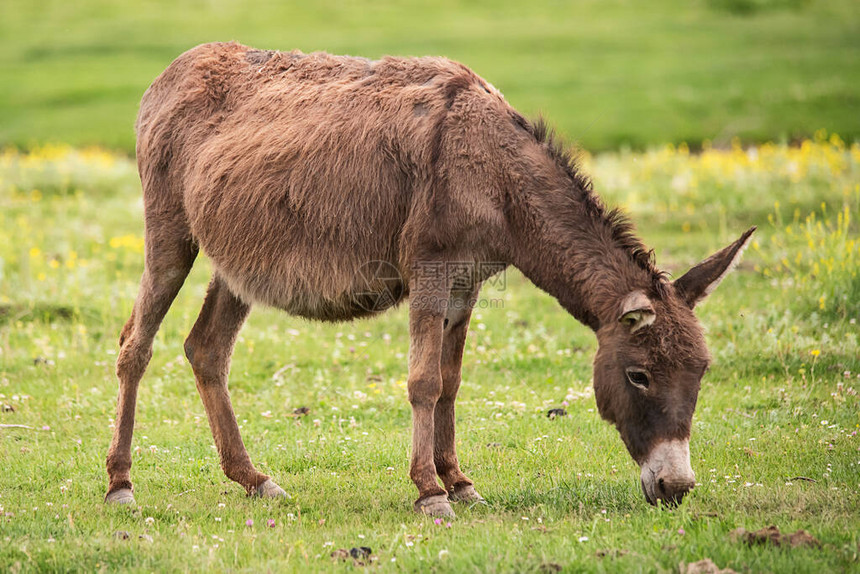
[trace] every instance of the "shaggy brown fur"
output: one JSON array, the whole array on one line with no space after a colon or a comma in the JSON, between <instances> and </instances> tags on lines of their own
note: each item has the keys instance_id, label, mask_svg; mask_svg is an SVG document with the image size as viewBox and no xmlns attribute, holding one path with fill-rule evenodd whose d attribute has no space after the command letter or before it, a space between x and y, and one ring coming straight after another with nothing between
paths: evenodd
<instances>
[{"instance_id":1,"label":"shaggy brown fur","mask_svg":"<svg viewBox=\"0 0 860 574\"><path fill-rule=\"evenodd\" d=\"M502 266L512 264L596 332L601 346L595 362L595 387L601 414L617 425L633 457L640 461L656 438L688 436L699 380L709 359L691 305L720 279L745 242L741 240L681 290L670 284L619 212L607 210L543 123L530 123L510 107L498 91L463 65L440 58L384 58L378 61L316 53L258 51L233 43L201 45L180 56L157 78L142 99L137 125L137 155L145 202L146 268L132 316L123 330L117 368L120 384L116 429L107 462L112 500L130 499L130 451L137 386L150 357L153 337L201 247L216 268L201 314L185 344L226 473L252 493L272 493L269 478L255 470L241 440L226 387L232 346L252 302L272 306L310 319L347 320L376 312L410 295L409 399L413 407L413 456L410 474L419 490L418 509L449 515L447 499L479 499L469 479L461 472L454 448L454 407L469 316L480 283ZM620 323L620 301L640 289L652 300L656 321L633 334L628 322ZM626 384L624 369L632 363L651 370L653 384L646 394ZM370 262L383 262L397 271L398 285L368 279L360 270ZM368 306L368 295L391 292L384 305ZM464 261L479 271L463 280Z\"/></svg>"}]
</instances>

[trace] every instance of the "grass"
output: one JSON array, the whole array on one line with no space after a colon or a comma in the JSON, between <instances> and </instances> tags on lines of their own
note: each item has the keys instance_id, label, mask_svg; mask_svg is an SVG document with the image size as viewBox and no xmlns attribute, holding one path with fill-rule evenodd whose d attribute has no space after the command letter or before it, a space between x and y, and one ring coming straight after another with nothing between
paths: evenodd
<instances>
[{"instance_id":1,"label":"grass","mask_svg":"<svg viewBox=\"0 0 860 574\"><path fill-rule=\"evenodd\" d=\"M502 90L513 105L528 115L542 112L565 133L593 151L679 142L727 144L735 135L745 141L792 140L824 127L854 141L860 136L860 28L860 4L852 0L706 0L688 3L659 0L650 2L608 1L522 3L512 0L463 3L452 0L393 2L325 0L311 3L255 2L194 2L89 0L5 3L0 28L0 145L28 146L48 142L104 145L129 151L133 150L133 120L143 90L176 56L200 42L236 40L262 48L316 50L367 56L440 54L463 61Z\"/></svg>"},{"instance_id":2,"label":"grass","mask_svg":"<svg viewBox=\"0 0 860 574\"><path fill-rule=\"evenodd\" d=\"M845 208L856 215L860 150L822 133L798 148L777 145L688 153L683 147L596 155L585 162L605 196L635 213L645 239L657 249L659 261L676 275L754 223L761 228L742 265L699 310L716 363L704 381L694 422L692 458L699 484L681 508L669 513L649 507L639 491L638 472L613 428L600 420L589 385L595 337L514 271L482 297L502 307L476 311L468 340L458 415L458 448L464 468L490 503L485 507L460 509L449 527L411 513L415 490L408 478L410 413L406 395L407 320L404 308L372 321L322 326L258 308L240 335L232 367L231 390L245 441L256 463L291 494L283 503L252 500L224 477L181 345L199 310L209 272L207 260L200 259L156 338L154 358L140 388L132 474L139 508L104 507L104 457L111 434L117 384L113 372L118 331L129 314L142 268L142 209L134 165L122 155L54 146L0 155L0 405L0 424L29 426L0 428L0 565L16 571L350 570L354 564L330 559L334 549L371 546L377 569L385 571L672 571L704 557L739 571L811 572L856 570L860 551L860 457L858 299L853 297L832 309L825 286L856 284L857 220L838 218ZM758 529L773 524L790 532L802 527L822 542L822 549L749 546L729 537L734 528ZM550 420L544 412L567 401L568 417ZM311 409L307 417L289 416L302 405ZM813 266L832 262L827 276Z\"/></svg>"}]
</instances>

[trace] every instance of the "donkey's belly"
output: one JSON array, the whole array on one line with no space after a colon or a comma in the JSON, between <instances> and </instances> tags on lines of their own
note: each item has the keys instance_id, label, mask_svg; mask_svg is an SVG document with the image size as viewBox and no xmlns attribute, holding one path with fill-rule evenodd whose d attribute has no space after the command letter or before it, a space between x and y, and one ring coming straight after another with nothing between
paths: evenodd
<instances>
[{"instance_id":1,"label":"donkey's belly","mask_svg":"<svg viewBox=\"0 0 860 574\"><path fill-rule=\"evenodd\" d=\"M326 254L312 255L308 253L278 252L277 244L264 245L256 244L254 250L258 256L260 251L268 252L266 256L254 258L245 255L224 257L222 253L209 249L201 242L202 247L212 260L219 276L223 278L232 292L248 303L257 303L283 310L290 314L314 320L343 321L379 313L396 305L408 296L407 282L394 264L372 258L368 263L358 263L365 258L358 254L328 249Z\"/></svg>"},{"instance_id":2,"label":"donkey's belly","mask_svg":"<svg viewBox=\"0 0 860 574\"><path fill-rule=\"evenodd\" d=\"M288 301L282 302L274 306L291 314L314 320L331 321L345 321L380 313L400 303L406 296L405 286L401 284L396 292L386 289L379 291L367 291L346 293L341 297L334 299L326 299L319 297L294 298Z\"/></svg>"},{"instance_id":3,"label":"donkey's belly","mask_svg":"<svg viewBox=\"0 0 860 574\"><path fill-rule=\"evenodd\" d=\"M226 277L226 281L230 290L247 302L259 303L282 310L290 314L313 320L330 321L346 321L379 313L395 306L408 296L405 283L377 290L363 289L359 291L347 292L335 297L325 297L317 293L305 292L279 293L279 290L271 288L261 290L252 285Z\"/></svg>"}]
</instances>

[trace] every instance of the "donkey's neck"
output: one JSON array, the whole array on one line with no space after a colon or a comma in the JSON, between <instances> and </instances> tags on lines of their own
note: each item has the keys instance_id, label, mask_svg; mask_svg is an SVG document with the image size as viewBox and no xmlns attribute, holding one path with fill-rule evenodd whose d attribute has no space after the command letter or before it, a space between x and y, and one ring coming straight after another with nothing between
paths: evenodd
<instances>
[{"instance_id":1,"label":"donkey's neck","mask_svg":"<svg viewBox=\"0 0 860 574\"><path fill-rule=\"evenodd\" d=\"M560 169L552 175L527 178L527 184L516 191L510 215L513 246L512 263L536 285L556 298L563 307L581 322L596 330L604 321L615 320L619 300L635 289L650 290L655 272L636 261L636 250L641 250L641 244L632 235L626 223L613 213L606 210L581 179L572 177L567 170Z\"/></svg>"}]
</instances>

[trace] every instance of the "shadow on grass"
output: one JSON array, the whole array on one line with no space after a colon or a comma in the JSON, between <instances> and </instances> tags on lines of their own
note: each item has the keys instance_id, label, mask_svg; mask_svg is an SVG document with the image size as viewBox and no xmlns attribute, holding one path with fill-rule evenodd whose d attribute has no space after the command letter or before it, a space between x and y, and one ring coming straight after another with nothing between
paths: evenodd
<instances>
[{"instance_id":1,"label":"shadow on grass","mask_svg":"<svg viewBox=\"0 0 860 574\"><path fill-rule=\"evenodd\" d=\"M11 304L0 304L0 325L11 324L18 322L36 322L51 323L60 321L69 322L79 320L85 315L89 315L81 307L77 306L60 304L40 303L25 304L13 303Z\"/></svg>"},{"instance_id":2,"label":"shadow on grass","mask_svg":"<svg viewBox=\"0 0 860 574\"><path fill-rule=\"evenodd\" d=\"M490 501L490 505L500 510L520 512L531 507L542 506L556 511L562 514L586 514L590 516L595 512L602 510L624 513L632 512L638 509L645 503L639 490L632 480L617 480L609 482L589 478L581 480L562 480L549 490L544 490L527 487L499 493Z\"/></svg>"}]
</instances>

